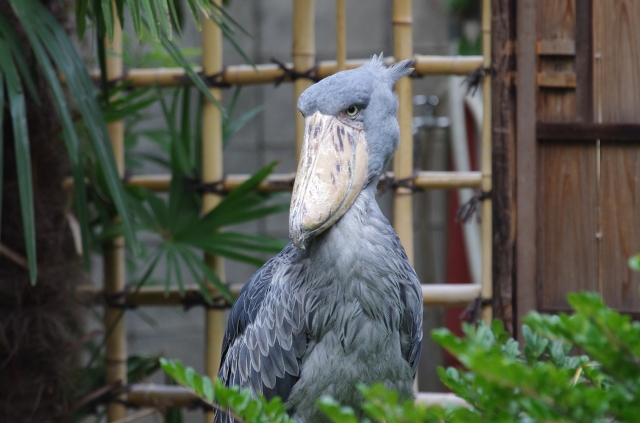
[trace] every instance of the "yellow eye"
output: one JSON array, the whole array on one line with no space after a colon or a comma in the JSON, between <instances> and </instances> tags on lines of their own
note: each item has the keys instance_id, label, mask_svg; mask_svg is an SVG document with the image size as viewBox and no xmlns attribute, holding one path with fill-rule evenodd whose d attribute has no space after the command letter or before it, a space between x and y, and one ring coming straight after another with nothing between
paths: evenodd
<instances>
[{"instance_id":1,"label":"yellow eye","mask_svg":"<svg viewBox=\"0 0 640 423\"><path fill-rule=\"evenodd\" d=\"M358 106L352 105L353 106L349 106L345 111L346 114L350 117L354 117L359 113L359 109Z\"/></svg>"}]
</instances>

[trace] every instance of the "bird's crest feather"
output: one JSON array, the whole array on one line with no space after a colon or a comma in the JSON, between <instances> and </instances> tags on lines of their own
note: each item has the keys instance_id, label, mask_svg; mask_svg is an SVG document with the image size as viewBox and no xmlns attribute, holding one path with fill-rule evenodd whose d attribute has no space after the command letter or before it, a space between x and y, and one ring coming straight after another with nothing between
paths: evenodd
<instances>
[{"instance_id":1,"label":"bird's crest feather","mask_svg":"<svg viewBox=\"0 0 640 423\"><path fill-rule=\"evenodd\" d=\"M415 70L412 66L415 62L412 60L406 60L395 63L389 66L386 65L383 58L383 54L381 51L380 55L373 55L371 59L365 65L369 67L383 72L385 77L389 82L392 87L399 79L400 79L411 74Z\"/></svg>"}]
</instances>

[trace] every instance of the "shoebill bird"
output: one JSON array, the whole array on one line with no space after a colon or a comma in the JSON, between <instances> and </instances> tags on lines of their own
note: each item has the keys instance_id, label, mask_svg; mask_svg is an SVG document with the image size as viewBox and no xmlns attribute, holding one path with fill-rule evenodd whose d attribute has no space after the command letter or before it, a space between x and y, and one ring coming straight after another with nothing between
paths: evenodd
<instances>
[{"instance_id":1,"label":"shoebill bird","mask_svg":"<svg viewBox=\"0 0 640 423\"><path fill-rule=\"evenodd\" d=\"M328 421L316 405L317 398L327 394L357 410L362 399L355 385L380 382L397 391L403 399L412 398L414 380L421 351L423 305L419 281L394 230L380 210L375 198L379 178L398 146L397 99L393 91L395 82L412 71L410 60L387 67L379 57L374 57L360 68L337 73L308 88L299 98L298 107L305 119L305 135L292 197L289 222L291 243L279 254L264 265L245 285L232 308L224 339L219 379L226 385L246 387L269 398L280 395L295 422ZM218 413L215 422L233 421L225 413Z\"/></svg>"}]
</instances>

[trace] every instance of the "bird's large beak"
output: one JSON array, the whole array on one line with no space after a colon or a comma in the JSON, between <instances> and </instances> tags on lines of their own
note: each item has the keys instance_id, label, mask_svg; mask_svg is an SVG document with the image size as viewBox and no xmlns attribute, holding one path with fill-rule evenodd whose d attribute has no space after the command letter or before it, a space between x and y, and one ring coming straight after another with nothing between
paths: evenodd
<instances>
[{"instance_id":1,"label":"bird's large beak","mask_svg":"<svg viewBox=\"0 0 640 423\"><path fill-rule=\"evenodd\" d=\"M305 134L293 191L289 221L290 237L297 248L304 249L305 240L327 229L341 217L352 205L363 187L367 173L368 163L368 152L364 130L358 121L349 126L336 117L317 113L305 119Z\"/></svg>"}]
</instances>

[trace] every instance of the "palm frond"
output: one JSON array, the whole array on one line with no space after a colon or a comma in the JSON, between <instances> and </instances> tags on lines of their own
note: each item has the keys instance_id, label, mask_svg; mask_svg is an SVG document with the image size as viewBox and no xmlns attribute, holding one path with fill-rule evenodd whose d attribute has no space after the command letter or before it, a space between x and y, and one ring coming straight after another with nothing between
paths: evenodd
<instances>
[{"instance_id":1,"label":"palm frond","mask_svg":"<svg viewBox=\"0 0 640 423\"><path fill-rule=\"evenodd\" d=\"M77 106L89 132L91 142L98 155L107 185L116 208L122 217L123 227L128 240L134 248L138 245L125 206L123 190L116 168L104 119L97 102L96 93L83 61L65 31L42 4L35 0L10 0L10 4L34 53L39 69L51 91L56 113L60 119L63 139L69 155L75 186L75 197L78 217L81 226L85 263L88 267L89 250L89 236L86 194L84 184L84 176L78 137L65 96L58 78L58 71L65 77L72 98ZM24 61L23 48L9 22L4 17L0 17L0 39L2 46L0 69L7 89L9 108L11 112L16 150L16 156L22 213L24 223L25 241L32 283L36 281L35 230L33 211L33 193L31 178L29 137L26 120L26 106L24 86L34 99L38 98L33 80Z\"/></svg>"},{"instance_id":2,"label":"palm frond","mask_svg":"<svg viewBox=\"0 0 640 423\"><path fill-rule=\"evenodd\" d=\"M27 257L31 284L35 284L37 277L37 269L34 210L31 165L25 96L17 67L13 59L11 49L7 41L3 37L0 41L0 68L6 80L6 86L13 131L17 169L19 193Z\"/></svg>"}]
</instances>

